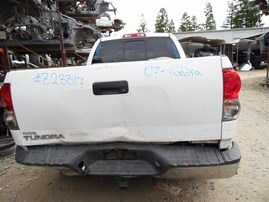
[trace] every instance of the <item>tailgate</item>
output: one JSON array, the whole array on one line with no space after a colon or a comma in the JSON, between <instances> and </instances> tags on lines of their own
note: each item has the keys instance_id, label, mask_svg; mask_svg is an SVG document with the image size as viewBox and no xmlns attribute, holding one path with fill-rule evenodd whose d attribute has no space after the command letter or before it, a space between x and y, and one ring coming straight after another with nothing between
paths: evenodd
<instances>
[{"instance_id":1,"label":"tailgate","mask_svg":"<svg viewBox=\"0 0 269 202\"><path fill-rule=\"evenodd\" d=\"M205 58L162 60L122 63L101 64L89 66L17 71L11 73L11 90L14 108L19 125L21 134L18 145L26 145L64 143L72 144L77 143L111 142L115 141L132 142L167 142L205 140L219 140L221 136L221 128L223 97L223 87L221 61L221 57L205 57Z\"/></svg>"}]
</instances>

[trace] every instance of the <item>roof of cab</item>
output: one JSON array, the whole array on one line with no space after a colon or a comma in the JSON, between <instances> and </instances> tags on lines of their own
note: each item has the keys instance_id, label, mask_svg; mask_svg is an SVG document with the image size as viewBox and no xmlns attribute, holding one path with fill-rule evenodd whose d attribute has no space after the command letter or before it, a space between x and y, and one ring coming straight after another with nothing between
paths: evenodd
<instances>
[{"instance_id":1,"label":"roof of cab","mask_svg":"<svg viewBox=\"0 0 269 202\"><path fill-rule=\"evenodd\" d=\"M118 34L113 36L105 37L100 38L101 41L106 41L119 39L128 38L135 38L152 37L169 37L170 35L170 33L128 33L124 34Z\"/></svg>"}]
</instances>

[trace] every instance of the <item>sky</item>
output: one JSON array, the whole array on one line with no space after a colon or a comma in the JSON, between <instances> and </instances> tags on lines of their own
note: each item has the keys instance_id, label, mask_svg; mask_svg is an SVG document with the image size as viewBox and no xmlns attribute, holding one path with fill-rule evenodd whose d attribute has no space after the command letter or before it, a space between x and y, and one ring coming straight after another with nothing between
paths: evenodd
<instances>
[{"instance_id":1,"label":"sky","mask_svg":"<svg viewBox=\"0 0 269 202\"><path fill-rule=\"evenodd\" d=\"M150 0L110 0L110 1L117 10L115 18L121 19L126 24L124 29L122 32L128 33L132 33L136 32L139 27L141 19L142 13L146 22L148 27L151 32L155 32L155 22L160 9L163 8L167 11L169 20L173 20L177 31L178 30L183 13L186 12L191 16L195 15L198 23L204 23L205 21L204 11L206 6L206 2L210 2L212 6L213 10L213 14L217 25L217 29L221 29L221 26L225 20L227 15L228 0L193 0L189 1L169 0L160 0L156 1ZM269 16L263 16L263 20L264 26L269 26ZM113 14L111 17L114 18Z\"/></svg>"}]
</instances>

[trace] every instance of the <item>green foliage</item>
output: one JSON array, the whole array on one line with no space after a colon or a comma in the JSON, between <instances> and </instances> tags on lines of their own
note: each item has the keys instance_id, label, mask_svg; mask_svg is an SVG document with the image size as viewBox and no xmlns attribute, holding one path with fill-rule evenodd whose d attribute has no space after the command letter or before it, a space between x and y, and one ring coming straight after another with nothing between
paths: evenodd
<instances>
[{"instance_id":1,"label":"green foliage","mask_svg":"<svg viewBox=\"0 0 269 202\"><path fill-rule=\"evenodd\" d=\"M142 13L140 22L139 27L139 29L138 27L137 32L149 32L150 31L147 26L147 23L144 17L144 13L143 15Z\"/></svg>"},{"instance_id":2,"label":"green foliage","mask_svg":"<svg viewBox=\"0 0 269 202\"><path fill-rule=\"evenodd\" d=\"M205 27L206 30L215 30L216 28L216 22L214 18L212 7L211 3L209 2L207 2L206 5L204 12L206 18Z\"/></svg>"},{"instance_id":3,"label":"green foliage","mask_svg":"<svg viewBox=\"0 0 269 202\"><path fill-rule=\"evenodd\" d=\"M202 25L197 23L197 19L196 16L194 16L190 17L187 12L185 12L182 17L181 19L181 23L179 28L178 31L178 32L193 31L202 30Z\"/></svg>"},{"instance_id":4,"label":"green foliage","mask_svg":"<svg viewBox=\"0 0 269 202\"><path fill-rule=\"evenodd\" d=\"M226 21L223 26L225 28L229 28L231 29L238 28L257 27L261 21L261 15L258 8L251 5L249 0L235 0L237 1L233 1L229 2L228 7L228 16L226 17Z\"/></svg>"},{"instance_id":5,"label":"green foliage","mask_svg":"<svg viewBox=\"0 0 269 202\"><path fill-rule=\"evenodd\" d=\"M196 21L196 17L194 16L191 18L187 12L184 12L182 17L181 20L180 26L178 30L178 32L194 31L195 31L195 28L193 24L194 24L193 21L195 22ZM196 23L197 25L197 22Z\"/></svg>"},{"instance_id":6,"label":"green foliage","mask_svg":"<svg viewBox=\"0 0 269 202\"><path fill-rule=\"evenodd\" d=\"M158 14L155 24L155 32L159 32L162 33L167 32L167 27L169 20L168 21L168 16L167 11L163 8L161 8Z\"/></svg>"},{"instance_id":7,"label":"green foliage","mask_svg":"<svg viewBox=\"0 0 269 202\"><path fill-rule=\"evenodd\" d=\"M167 26L166 32L171 33L175 33L176 31L175 32L176 29L174 23L174 22L172 19Z\"/></svg>"},{"instance_id":8,"label":"green foliage","mask_svg":"<svg viewBox=\"0 0 269 202\"><path fill-rule=\"evenodd\" d=\"M229 1L228 4L227 15L225 20L222 26L222 28L228 29L232 29L234 25L233 24L235 12L236 12L238 5L236 5L234 1Z\"/></svg>"},{"instance_id":9,"label":"green foliage","mask_svg":"<svg viewBox=\"0 0 269 202\"><path fill-rule=\"evenodd\" d=\"M261 21L261 15L258 8L250 4L251 0L235 0L228 2L227 17L223 23L222 28L231 29L238 28L253 27L257 27ZM197 24L197 19L195 16L191 16L186 12L184 12L179 25L178 32L194 31L201 30L216 30L216 22L213 13L213 9L211 3L207 1L204 12L206 19L205 23L201 24ZM168 15L165 9L161 8L158 14L155 25L155 32L175 32L175 26L173 20L169 20ZM141 31L143 23L141 23Z\"/></svg>"},{"instance_id":10,"label":"green foliage","mask_svg":"<svg viewBox=\"0 0 269 202\"><path fill-rule=\"evenodd\" d=\"M169 20L168 15L166 10L163 8L161 8L158 14L155 25L155 32L166 33L174 33L175 31L175 27L173 19L172 21L171 19L169 23Z\"/></svg>"},{"instance_id":11,"label":"green foliage","mask_svg":"<svg viewBox=\"0 0 269 202\"><path fill-rule=\"evenodd\" d=\"M189 31L206 30L215 30L216 28L216 22L214 18L212 7L210 3L208 2L207 2L204 13L205 13L206 21L204 24L199 24L198 25L196 16L189 16L187 12L184 13L181 19L181 23L178 31L181 32Z\"/></svg>"},{"instance_id":12,"label":"green foliage","mask_svg":"<svg viewBox=\"0 0 269 202\"><path fill-rule=\"evenodd\" d=\"M192 16L191 20L192 28L194 31L201 30L201 25L197 23L197 19L196 16Z\"/></svg>"}]
</instances>

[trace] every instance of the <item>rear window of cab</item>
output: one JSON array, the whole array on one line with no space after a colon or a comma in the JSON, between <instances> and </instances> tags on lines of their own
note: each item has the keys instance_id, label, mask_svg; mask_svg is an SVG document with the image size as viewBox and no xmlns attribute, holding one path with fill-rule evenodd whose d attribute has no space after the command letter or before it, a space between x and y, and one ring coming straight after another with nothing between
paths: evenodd
<instances>
[{"instance_id":1,"label":"rear window of cab","mask_svg":"<svg viewBox=\"0 0 269 202\"><path fill-rule=\"evenodd\" d=\"M142 61L159 58L166 57L176 59L180 58L180 55L175 44L174 43L171 38L167 37L143 37L141 38L135 38L121 39L106 41L101 41L95 51L92 63L104 63L119 62Z\"/></svg>"}]
</instances>

